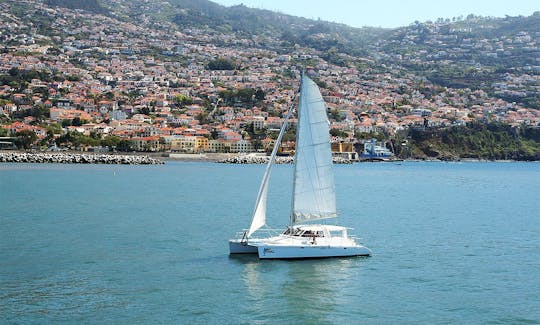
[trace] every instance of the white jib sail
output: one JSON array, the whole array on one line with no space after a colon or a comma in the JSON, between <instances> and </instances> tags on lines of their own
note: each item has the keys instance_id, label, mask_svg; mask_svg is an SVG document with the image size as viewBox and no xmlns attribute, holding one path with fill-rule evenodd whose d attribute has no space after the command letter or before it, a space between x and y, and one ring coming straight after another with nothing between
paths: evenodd
<instances>
[{"instance_id":1,"label":"white jib sail","mask_svg":"<svg viewBox=\"0 0 540 325\"><path fill-rule=\"evenodd\" d=\"M295 171L292 216L292 223L337 217L334 180L332 170L332 162L329 131L329 123L326 111L326 107L318 87L308 76L303 76L298 117L297 136L295 159Z\"/></svg>"},{"instance_id":2,"label":"white jib sail","mask_svg":"<svg viewBox=\"0 0 540 325\"><path fill-rule=\"evenodd\" d=\"M252 222L249 229L247 233L247 237L249 237L257 230L266 224L266 212L267 192L271 170L274 163L278 148L279 148L282 138L287 128L288 122L292 114L294 106L295 97L283 124L277 139L274 146L270 159L267 165L265 173L259 189L258 195L253 214Z\"/></svg>"}]
</instances>

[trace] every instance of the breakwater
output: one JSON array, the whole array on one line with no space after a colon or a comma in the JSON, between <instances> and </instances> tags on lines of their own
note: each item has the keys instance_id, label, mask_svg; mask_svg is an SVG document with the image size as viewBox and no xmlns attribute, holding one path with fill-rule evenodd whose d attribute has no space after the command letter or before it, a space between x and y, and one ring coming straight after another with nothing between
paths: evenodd
<instances>
[{"instance_id":1,"label":"breakwater","mask_svg":"<svg viewBox=\"0 0 540 325\"><path fill-rule=\"evenodd\" d=\"M38 163L87 164L163 164L164 162L158 159L152 158L148 156L128 155L95 154L65 153L35 153L13 152L0 152L0 162L23 163Z\"/></svg>"},{"instance_id":2,"label":"breakwater","mask_svg":"<svg viewBox=\"0 0 540 325\"><path fill-rule=\"evenodd\" d=\"M239 164L265 164L269 162L270 156L246 155L244 156L239 156L231 157L217 161L218 163ZM294 162L294 158L289 156L284 157L276 157L275 164L289 164ZM354 162L352 160L339 157L333 157L333 164L350 164Z\"/></svg>"}]
</instances>

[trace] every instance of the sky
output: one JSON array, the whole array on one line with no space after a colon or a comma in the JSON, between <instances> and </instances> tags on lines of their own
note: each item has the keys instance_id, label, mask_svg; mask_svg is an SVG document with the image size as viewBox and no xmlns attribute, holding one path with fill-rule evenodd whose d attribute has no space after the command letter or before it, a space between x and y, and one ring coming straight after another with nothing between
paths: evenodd
<instances>
[{"instance_id":1,"label":"sky","mask_svg":"<svg viewBox=\"0 0 540 325\"><path fill-rule=\"evenodd\" d=\"M416 21L424 22L428 20L434 21L439 18L465 17L469 14L498 17L523 15L528 16L536 11L540 11L540 0L534 0L406 0L266 0L211 0L217 3L227 6L242 4L249 7L277 11L287 14L309 18L341 23L356 27L366 26L392 28L406 26Z\"/></svg>"}]
</instances>

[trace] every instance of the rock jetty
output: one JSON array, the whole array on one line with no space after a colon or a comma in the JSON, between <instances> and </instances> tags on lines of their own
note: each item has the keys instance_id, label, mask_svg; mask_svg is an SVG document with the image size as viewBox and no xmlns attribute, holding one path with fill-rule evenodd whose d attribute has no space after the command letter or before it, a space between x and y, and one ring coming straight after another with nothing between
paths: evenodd
<instances>
[{"instance_id":1,"label":"rock jetty","mask_svg":"<svg viewBox=\"0 0 540 325\"><path fill-rule=\"evenodd\" d=\"M240 156L230 157L217 161L218 163L237 164L267 164L270 158L269 156L249 155ZM291 157L276 157L276 164L288 164L293 162L295 160Z\"/></svg>"},{"instance_id":2,"label":"rock jetty","mask_svg":"<svg viewBox=\"0 0 540 325\"><path fill-rule=\"evenodd\" d=\"M0 162L27 163L51 163L74 164L163 164L164 162L158 159L155 159L148 156L128 155L100 154L59 153L35 153L13 152L0 152Z\"/></svg>"},{"instance_id":3,"label":"rock jetty","mask_svg":"<svg viewBox=\"0 0 540 325\"><path fill-rule=\"evenodd\" d=\"M267 164L270 158L269 156L248 155L232 157L216 161L219 163L238 164ZM289 156L285 157L276 157L276 164L289 164L294 162L294 158ZM352 160L339 157L333 157L333 164L352 164L353 162Z\"/></svg>"}]
</instances>

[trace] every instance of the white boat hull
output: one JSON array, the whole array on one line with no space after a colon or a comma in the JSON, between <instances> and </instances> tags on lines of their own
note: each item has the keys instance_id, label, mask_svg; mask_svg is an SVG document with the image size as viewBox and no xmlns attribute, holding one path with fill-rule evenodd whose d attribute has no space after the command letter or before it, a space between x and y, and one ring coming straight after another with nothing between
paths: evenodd
<instances>
[{"instance_id":1,"label":"white boat hull","mask_svg":"<svg viewBox=\"0 0 540 325\"><path fill-rule=\"evenodd\" d=\"M230 254L257 254L258 250L256 246L253 246L248 244L240 239L231 239L233 240L229 240L229 244Z\"/></svg>"},{"instance_id":2,"label":"white boat hull","mask_svg":"<svg viewBox=\"0 0 540 325\"><path fill-rule=\"evenodd\" d=\"M293 245L289 246L283 245L258 245L258 255L260 259L290 259L313 258L343 257L360 256L371 256L371 251L367 248L361 245L353 246L325 246L313 245L299 246Z\"/></svg>"}]
</instances>

